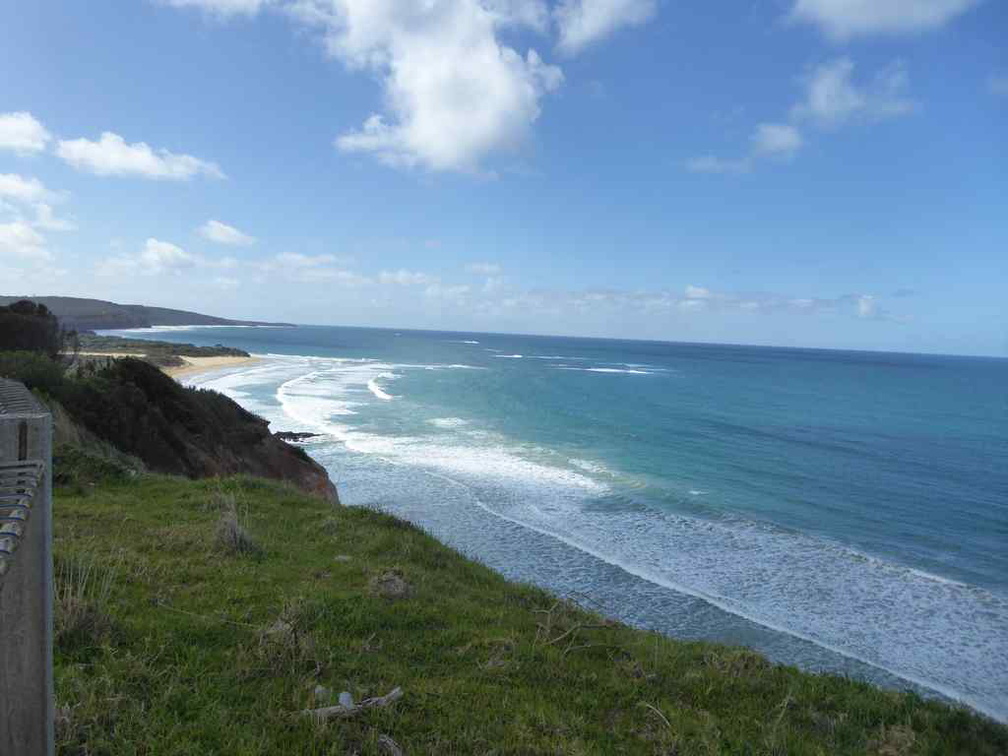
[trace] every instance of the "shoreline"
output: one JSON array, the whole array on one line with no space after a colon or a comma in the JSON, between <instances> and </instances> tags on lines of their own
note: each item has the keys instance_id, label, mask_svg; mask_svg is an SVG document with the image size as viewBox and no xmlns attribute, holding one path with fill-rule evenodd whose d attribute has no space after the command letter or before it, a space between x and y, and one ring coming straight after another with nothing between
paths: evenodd
<instances>
[{"instance_id":1,"label":"shoreline","mask_svg":"<svg viewBox=\"0 0 1008 756\"><path fill-rule=\"evenodd\" d=\"M230 356L196 357L180 356L186 364L179 366L161 368L164 373L177 380L197 374L222 368L240 366L249 366L262 361L261 357L254 356L244 357Z\"/></svg>"}]
</instances>

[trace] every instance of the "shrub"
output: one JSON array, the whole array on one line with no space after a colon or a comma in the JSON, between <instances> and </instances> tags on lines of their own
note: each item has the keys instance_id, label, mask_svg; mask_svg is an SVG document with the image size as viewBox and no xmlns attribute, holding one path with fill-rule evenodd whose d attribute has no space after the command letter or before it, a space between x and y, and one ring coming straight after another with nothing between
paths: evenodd
<instances>
[{"instance_id":1,"label":"shrub","mask_svg":"<svg viewBox=\"0 0 1008 756\"><path fill-rule=\"evenodd\" d=\"M31 351L0 351L0 377L20 381L30 389L51 396L57 395L61 390L65 382L65 371L62 365L46 355Z\"/></svg>"}]
</instances>

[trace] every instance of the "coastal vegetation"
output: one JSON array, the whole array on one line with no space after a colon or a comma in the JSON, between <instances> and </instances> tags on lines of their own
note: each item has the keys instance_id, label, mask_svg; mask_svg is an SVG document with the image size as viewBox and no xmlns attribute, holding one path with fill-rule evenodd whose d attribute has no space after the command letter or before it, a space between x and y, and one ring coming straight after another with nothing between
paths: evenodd
<instances>
[{"instance_id":1,"label":"coastal vegetation","mask_svg":"<svg viewBox=\"0 0 1008 756\"><path fill-rule=\"evenodd\" d=\"M114 336L107 336L86 332L78 336L80 358L112 356L136 356L158 367L178 367L186 364L184 357L250 357L249 353L243 350L222 345L208 346L200 346L143 339L132 339Z\"/></svg>"},{"instance_id":2,"label":"coastal vegetation","mask_svg":"<svg viewBox=\"0 0 1008 756\"><path fill-rule=\"evenodd\" d=\"M400 520L370 510L335 507L280 483L248 478L196 481L153 475L112 475L92 487L58 489L55 507L57 597L56 686L60 753L537 754L1002 754L1008 752L1008 729L962 708L833 676L815 675L772 664L749 650L677 640L623 626L530 586L515 584ZM304 711L334 706L344 692L355 701L385 696L399 687L401 699L350 716L320 721Z\"/></svg>"}]
</instances>

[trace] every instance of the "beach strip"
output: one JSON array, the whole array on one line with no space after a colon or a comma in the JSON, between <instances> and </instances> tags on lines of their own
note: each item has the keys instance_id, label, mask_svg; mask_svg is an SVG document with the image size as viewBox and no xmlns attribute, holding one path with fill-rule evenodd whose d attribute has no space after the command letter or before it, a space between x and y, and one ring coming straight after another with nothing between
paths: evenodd
<instances>
[{"instance_id":1,"label":"beach strip","mask_svg":"<svg viewBox=\"0 0 1008 756\"><path fill-rule=\"evenodd\" d=\"M198 357L180 356L186 364L179 366L162 368L163 372L177 380L199 373L227 367L249 365L259 362L262 358L254 357L228 356Z\"/></svg>"}]
</instances>

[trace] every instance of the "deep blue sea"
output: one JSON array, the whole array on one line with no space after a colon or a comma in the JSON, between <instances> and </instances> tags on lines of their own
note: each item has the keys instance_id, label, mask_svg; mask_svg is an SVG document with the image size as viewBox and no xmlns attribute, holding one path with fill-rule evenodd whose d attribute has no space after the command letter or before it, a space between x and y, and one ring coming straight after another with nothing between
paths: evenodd
<instances>
[{"instance_id":1,"label":"deep blue sea","mask_svg":"<svg viewBox=\"0 0 1008 756\"><path fill-rule=\"evenodd\" d=\"M943 694L1004 720L1008 719L1008 360L879 353L325 327L152 329L127 335L239 347L265 358L255 364L191 378L190 383L220 390L271 421L272 429L319 432L306 449L328 468L347 505L380 508L416 522L439 538L513 578L531 581L630 623L682 638L700 638L752 646L775 660Z\"/></svg>"}]
</instances>

